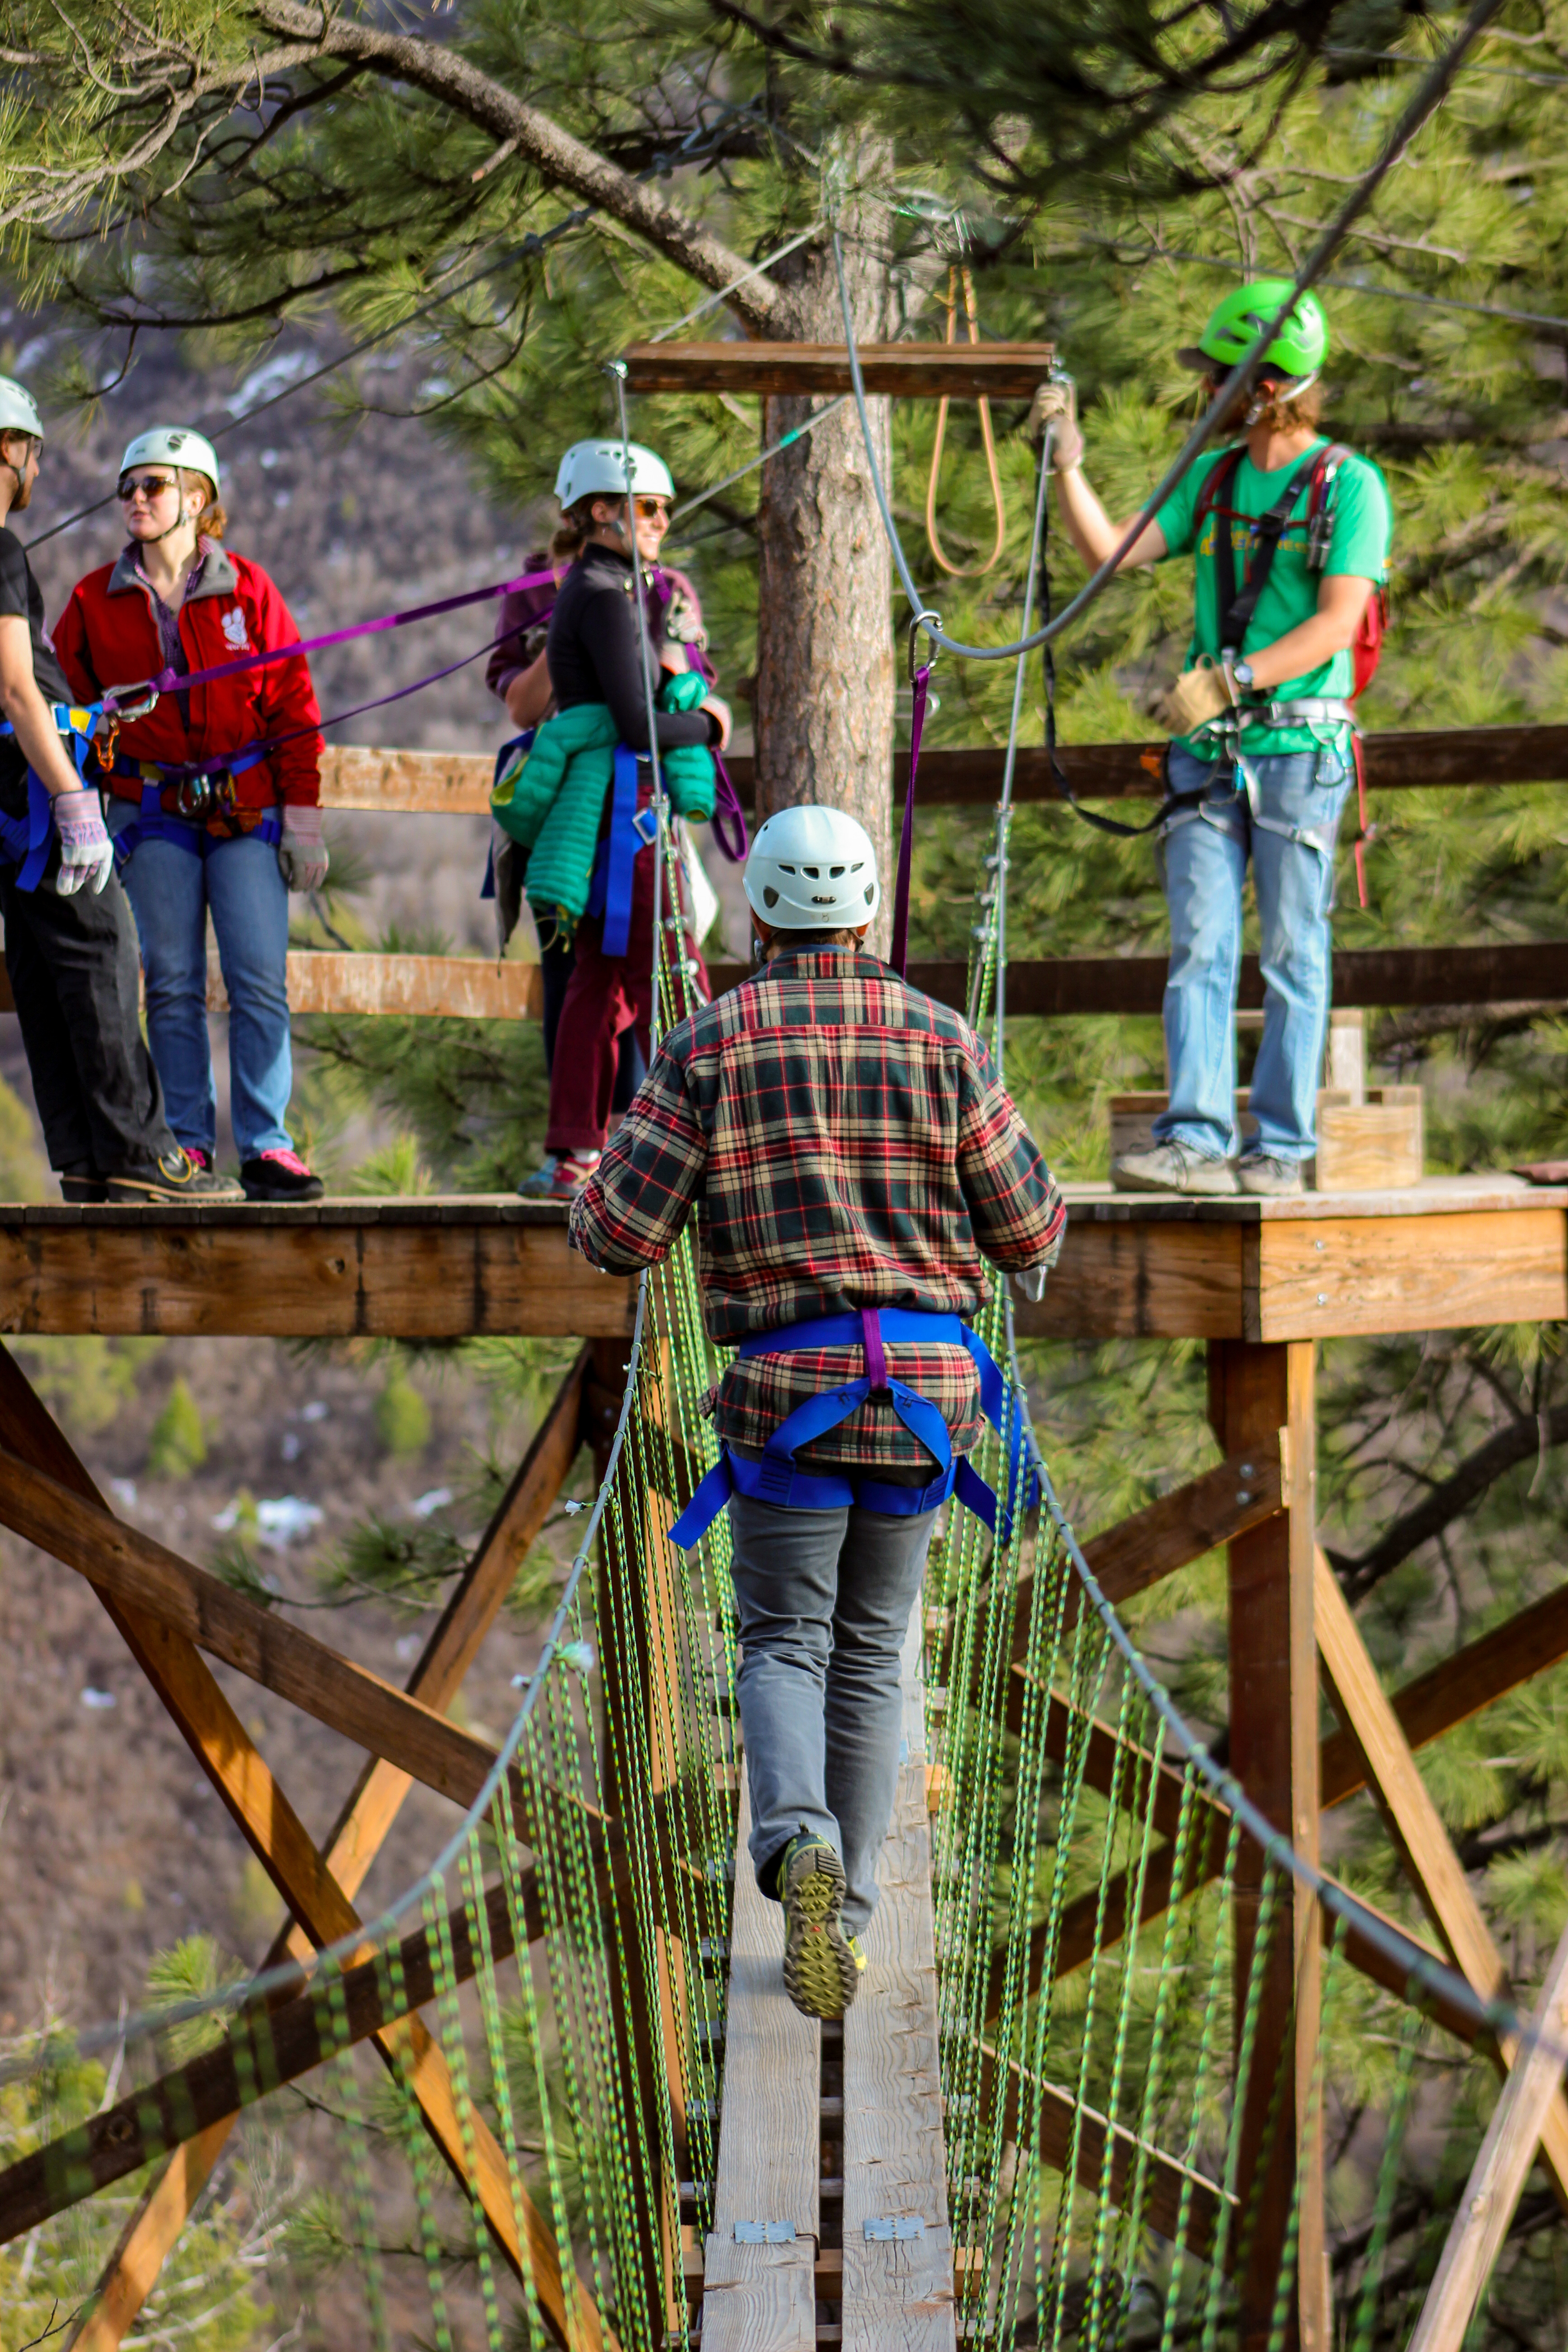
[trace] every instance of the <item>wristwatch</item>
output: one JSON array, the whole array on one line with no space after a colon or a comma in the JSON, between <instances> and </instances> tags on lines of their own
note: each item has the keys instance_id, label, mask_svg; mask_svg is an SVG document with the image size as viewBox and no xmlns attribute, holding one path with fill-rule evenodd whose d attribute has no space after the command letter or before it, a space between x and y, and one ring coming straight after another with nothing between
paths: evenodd
<instances>
[{"instance_id":1,"label":"wristwatch","mask_svg":"<svg viewBox=\"0 0 1568 2352\"><path fill-rule=\"evenodd\" d=\"M1255 684L1253 670L1249 662L1244 659L1237 662L1233 667L1232 675L1237 685L1245 691L1252 691Z\"/></svg>"}]
</instances>

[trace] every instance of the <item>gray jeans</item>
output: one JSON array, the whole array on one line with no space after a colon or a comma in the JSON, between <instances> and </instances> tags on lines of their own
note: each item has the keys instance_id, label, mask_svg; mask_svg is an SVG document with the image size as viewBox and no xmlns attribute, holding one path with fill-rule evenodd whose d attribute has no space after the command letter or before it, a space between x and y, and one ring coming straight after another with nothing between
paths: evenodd
<instances>
[{"instance_id":1,"label":"gray jeans","mask_svg":"<svg viewBox=\"0 0 1568 2352\"><path fill-rule=\"evenodd\" d=\"M736 1493L730 1499L734 1580L742 1639L739 1697L752 1811L750 1854L759 1873L802 1828L827 1839L840 1854L848 1884L842 1916L847 1933L860 1934L876 1906L875 1866L890 1822L899 1770L901 1715L900 1661L911 1610L921 1586L936 1512L893 1516L855 1508L819 1511L779 1508Z\"/></svg>"}]
</instances>

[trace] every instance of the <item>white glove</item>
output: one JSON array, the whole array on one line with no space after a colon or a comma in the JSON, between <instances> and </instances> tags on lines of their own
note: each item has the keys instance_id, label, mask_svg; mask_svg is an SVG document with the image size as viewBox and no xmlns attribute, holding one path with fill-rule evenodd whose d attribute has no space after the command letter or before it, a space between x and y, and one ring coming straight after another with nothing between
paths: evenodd
<instances>
[{"instance_id":1,"label":"white glove","mask_svg":"<svg viewBox=\"0 0 1568 2352\"><path fill-rule=\"evenodd\" d=\"M319 806L285 804L282 814L282 837L279 850L279 866L289 892L305 893L321 888L327 877L330 860L322 835L321 813Z\"/></svg>"},{"instance_id":2,"label":"white glove","mask_svg":"<svg viewBox=\"0 0 1568 2352\"><path fill-rule=\"evenodd\" d=\"M1076 388L1071 379L1064 376L1047 380L1037 387L1026 426L1031 438L1038 439L1048 423L1053 428L1050 465L1055 471L1069 471L1081 464L1085 454L1085 439L1076 418Z\"/></svg>"},{"instance_id":3,"label":"white glove","mask_svg":"<svg viewBox=\"0 0 1568 2352\"><path fill-rule=\"evenodd\" d=\"M1038 1303L1044 1297L1049 1267L1044 1265L1015 1272L1013 1278L1018 1292L1031 1303Z\"/></svg>"},{"instance_id":4,"label":"white glove","mask_svg":"<svg viewBox=\"0 0 1568 2352\"><path fill-rule=\"evenodd\" d=\"M95 787L56 794L51 801L51 813L61 846L61 858L54 887L59 896L73 896L89 880L94 894L102 894L113 866L113 847L104 824L100 796Z\"/></svg>"}]
</instances>

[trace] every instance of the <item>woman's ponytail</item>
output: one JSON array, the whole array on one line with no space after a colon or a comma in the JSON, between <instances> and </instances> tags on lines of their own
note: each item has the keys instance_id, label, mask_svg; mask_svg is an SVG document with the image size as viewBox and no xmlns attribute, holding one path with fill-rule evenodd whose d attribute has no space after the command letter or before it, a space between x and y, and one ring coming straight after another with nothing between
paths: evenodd
<instances>
[{"instance_id":1,"label":"woman's ponytail","mask_svg":"<svg viewBox=\"0 0 1568 2352\"><path fill-rule=\"evenodd\" d=\"M194 474L196 480L205 486L206 496L205 503L195 519L195 530L198 540L203 536L220 542L226 528L226 513L218 498L216 490L209 477L194 469L177 469L183 495L187 474Z\"/></svg>"},{"instance_id":2,"label":"woman's ponytail","mask_svg":"<svg viewBox=\"0 0 1568 2352\"><path fill-rule=\"evenodd\" d=\"M581 553L593 525L593 499L585 497L563 510L557 529L551 541L549 552L553 561L573 561Z\"/></svg>"}]
</instances>

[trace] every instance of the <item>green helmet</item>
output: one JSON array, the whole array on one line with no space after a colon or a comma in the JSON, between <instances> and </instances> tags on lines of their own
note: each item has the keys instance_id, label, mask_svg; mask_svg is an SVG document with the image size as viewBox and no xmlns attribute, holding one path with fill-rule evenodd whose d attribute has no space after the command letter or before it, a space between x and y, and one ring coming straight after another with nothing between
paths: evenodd
<instances>
[{"instance_id":1,"label":"green helmet","mask_svg":"<svg viewBox=\"0 0 1568 2352\"><path fill-rule=\"evenodd\" d=\"M1250 356L1261 334L1266 331L1290 296L1293 281L1283 278L1267 278L1247 283L1224 297L1212 312L1198 345L1184 349L1176 355L1183 364L1205 373L1226 373ZM1326 317L1316 295L1310 291L1299 298L1284 325L1266 346L1265 362L1290 378L1306 378L1319 373L1328 353L1330 339Z\"/></svg>"}]
</instances>

